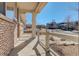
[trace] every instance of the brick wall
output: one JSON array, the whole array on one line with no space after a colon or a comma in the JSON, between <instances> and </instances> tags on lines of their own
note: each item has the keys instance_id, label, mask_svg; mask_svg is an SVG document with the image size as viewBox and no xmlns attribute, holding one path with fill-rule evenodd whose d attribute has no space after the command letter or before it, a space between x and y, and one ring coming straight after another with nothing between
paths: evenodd
<instances>
[{"instance_id":1,"label":"brick wall","mask_svg":"<svg viewBox=\"0 0 79 59\"><path fill-rule=\"evenodd\" d=\"M12 48L13 50L14 46L14 32L15 24L11 22L13 21L9 21L9 19L4 16L0 15L0 55L5 56L3 55L8 55ZM8 20L8 21L7 22L7 20Z\"/></svg>"}]
</instances>

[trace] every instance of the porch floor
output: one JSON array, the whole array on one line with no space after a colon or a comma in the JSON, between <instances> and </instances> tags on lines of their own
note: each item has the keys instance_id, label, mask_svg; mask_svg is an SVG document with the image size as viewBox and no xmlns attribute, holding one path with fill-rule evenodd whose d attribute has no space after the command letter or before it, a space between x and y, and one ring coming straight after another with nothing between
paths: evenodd
<instances>
[{"instance_id":1,"label":"porch floor","mask_svg":"<svg viewBox=\"0 0 79 59\"><path fill-rule=\"evenodd\" d=\"M10 56L45 56L45 50L36 42L38 41L36 36L36 38L31 38L31 34L23 34L17 41L16 45L15 43L15 48L11 51Z\"/></svg>"}]
</instances>

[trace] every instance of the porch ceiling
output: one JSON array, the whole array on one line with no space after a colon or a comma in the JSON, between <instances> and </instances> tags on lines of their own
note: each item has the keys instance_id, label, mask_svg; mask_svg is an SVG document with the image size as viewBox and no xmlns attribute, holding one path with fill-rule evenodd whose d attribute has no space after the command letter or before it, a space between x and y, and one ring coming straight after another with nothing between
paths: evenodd
<instances>
[{"instance_id":1,"label":"porch ceiling","mask_svg":"<svg viewBox=\"0 0 79 59\"><path fill-rule=\"evenodd\" d=\"M34 12L32 11L36 12L40 12L40 11L46 4L46 2L7 2L7 9L9 10L13 10L16 5L18 9L19 7L20 12Z\"/></svg>"}]
</instances>

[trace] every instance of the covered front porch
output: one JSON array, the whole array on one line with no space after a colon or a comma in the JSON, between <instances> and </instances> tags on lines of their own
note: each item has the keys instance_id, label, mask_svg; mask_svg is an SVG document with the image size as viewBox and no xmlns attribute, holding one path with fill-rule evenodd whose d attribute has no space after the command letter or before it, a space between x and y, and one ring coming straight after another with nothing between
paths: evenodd
<instances>
[{"instance_id":1,"label":"covered front porch","mask_svg":"<svg viewBox=\"0 0 79 59\"><path fill-rule=\"evenodd\" d=\"M14 12L14 16L15 16L13 20L14 21L16 25L15 24L14 35L14 49L12 49L17 51L15 51L16 53L20 52L15 49L21 50L22 49L28 44L32 41L33 41L34 39L35 43L34 42L32 43L28 46L26 51L29 52L33 53L31 52L34 52L30 50L30 52L29 50L31 47L31 50L33 46L31 45L34 45L36 42L35 38L36 40L36 19L37 13L38 15L47 3L45 2L1 2L0 5L0 9L1 7L0 13L4 15L6 20L6 17L8 19L6 15L6 11L9 10L15 11ZM32 33L28 34L30 33L24 33L24 28L26 24L26 18L25 14L27 13L31 13L32 15ZM27 54L24 55L31 55L27 53ZM15 54L13 51L14 55L15 55ZM18 44L18 48L17 46ZM22 44L24 45L21 45Z\"/></svg>"},{"instance_id":2,"label":"covered front porch","mask_svg":"<svg viewBox=\"0 0 79 59\"><path fill-rule=\"evenodd\" d=\"M11 30L8 26L11 24L11 23L14 24L15 24L15 27L13 28L13 26L11 25L10 27L12 28L15 30L10 32L9 31L7 32L6 31L7 35L6 33L5 37L6 35L11 38L7 38L7 37L2 40L5 41L4 44L7 40L7 44L10 40L11 42L7 45L13 44L7 48L10 48L11 46L11 49L8 54L5 54L5 52L2 54L0 55L16 56L59 56L64 55L62 56L67 55L79 55L78 51L79 45L79 41L78 37L79 38L77 33L71 33L73 32L68 33L62 30L58 30L50 31L49 29L45 28L41 30L38 30L37 32L36 21L37 14L39 14L43 8L44 8L47 3L45 2L8 2L4 3L5 2L1 3L0 4L1 8L0 13L3 14L4 17L3 18L1 14L0 16L1 18L0 20L3 21L4 19L5 23L4 21L5 24L7 20L8 21L7 23L8 25L7 28L9 28L9 30ZM27 13L31 13L32 15L32 32L30 33L24 33L24 31L23 31L27 21L26 22L26 18L25 14ZM7 18L6 15L6 10L13 10L14 12L14 16L15 16L13 21L9 21L12 19ZM1 38L3 37L1 37L4 33L0 32L0 34L2 34L0 37ZM5 47L4 45L5 49L2 49L7 51L6 48L7 46L5 45ZM0 23L1 25L4 23ZM8 36L8 33L8 32L10 33ZM7 39L6 41L4 40ZM0 52L2 53L1 50ZM8 24L8 23L10 23L10 24ZM4 27L5 29L5 26ZM2 30L2 27L1 28Z\"/></svg>"}]
</instances>

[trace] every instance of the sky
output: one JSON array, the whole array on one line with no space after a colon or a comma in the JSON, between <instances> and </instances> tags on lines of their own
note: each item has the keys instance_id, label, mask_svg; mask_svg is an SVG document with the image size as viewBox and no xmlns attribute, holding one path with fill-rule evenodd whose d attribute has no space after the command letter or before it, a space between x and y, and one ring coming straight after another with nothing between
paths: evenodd
<instances>
[{"instance_id":1,"label":"sky","mask_svg":"<svg viewBox=\"0 0 79 59\"><path fill-rule=\"evenodd\" d=\"M71 21L75 21L78 20L78 11L77 11L71 8L78 8L78 3L74 2L48 2L46 6L42 9L40 13L37 14L36 19L36 24L42 24L46 25L46 24L51 22L54 21L58 23L66 21L66 19L69 15L71 17ZM28 24L32 24L32 13L26 13L26 23ZM9 11L11 10L7 11L7 16L10 18L14 18L14 15L13 11Z\"/></svg>"}]
</instances>

